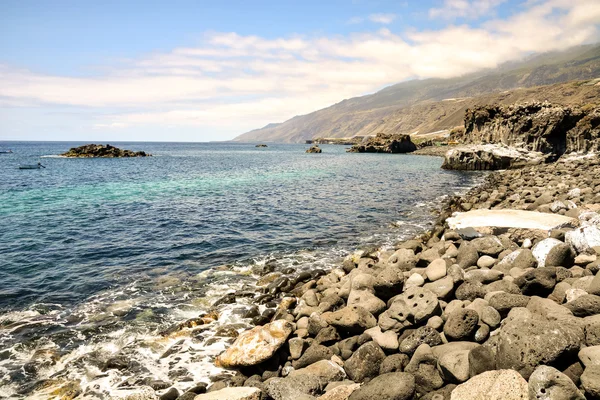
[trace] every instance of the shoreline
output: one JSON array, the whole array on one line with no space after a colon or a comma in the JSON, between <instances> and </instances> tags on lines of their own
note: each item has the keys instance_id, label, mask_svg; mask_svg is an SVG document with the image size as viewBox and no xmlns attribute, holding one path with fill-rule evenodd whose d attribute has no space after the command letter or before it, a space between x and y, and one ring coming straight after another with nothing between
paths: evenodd
<instances>
[{"instance_id":1,"label":"shoreline","mask_svg":"<svg viewBox=\"0 0 600 400\"><path fill-rule=\"evenodd\" d=\"M505 349L497 344L517 319L521 325L540 318L550 331L561 326L538 309L560 311L576 330L584 323L577 297L597 295L585 292L580 281L590 284L594 273L600 268L597 250L574 249L567 232L577 232L576 226L588 223L576 219L581 214L596 213L600 208L600 161L581 159L495 172L462 196L452 196L443 205L432 230L396 245L393 254L380 249L348 255L342 265L317 274L300 276L292 283L268 274L263 291L269 296L279 295L281 301L270 321L240 335L246 339L261 335L284 336L283 342L271 349L265 361L249 360L235 351L252 352L258 349L238 338L229 350L218 357L216 363L231 368L230 372L214 378L208 392L252 387L277 400L296 398L361 399L395 381L402 381L414 397L439 395L445 399L467 387L470 379L502 373L515 379L515 389L527 389L527 379L540 368L539 360L522 363L506 360ZM573 217L573 227L543 232L534 230L485 228L464 233L448 229L447 220L455 211L464 212L479 208L501 209L512 208ZM433 309L415 302L418 312L405 320L394 316L411 297L399 299L411 292L420 293L437 304ZM566 371L561 373L573 381L571 390L590 390L581 383L582 368L578 376ZM538 184L523 198L514 195L523 189L519 180ZM457 315L477 321L465 332L455 320ZM592 190L579 170L596 171L598 178L592 178ZM562 253L558 265L550 265L548 252ZM308 385L298 382L298 377L317 377L318 384ZM448 365L447 353L459 358L457 365ZM579 338L579 342L571 345L586 349L586 340ZM552 179L556 174L568 179L566 184ZM550 281L542 291L536 289L545 278ZM499 365L469 365L491 363L493 359L503 359ZM573 295L567 294L566 285L574 286ZM472 353L484 360L473 361ZM573 362L580 362L571 350ZM524 341L516 347L529 345Z\"/></svg>"}]
</instances>

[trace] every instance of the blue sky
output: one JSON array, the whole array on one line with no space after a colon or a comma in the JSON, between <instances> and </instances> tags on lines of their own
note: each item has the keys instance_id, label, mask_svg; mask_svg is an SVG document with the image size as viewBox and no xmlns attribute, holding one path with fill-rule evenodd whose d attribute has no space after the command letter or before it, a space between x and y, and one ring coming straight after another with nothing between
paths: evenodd
<instances>
[{"instance_id":1,"label":"blue sky","mask_svg":"<svg viewBox=\"0 0 600 400\"><path fill-rule=\"evenodd\" d=\"M4 1L0 5L0 140L141 140L188 141L227 140L248 130L322 108L349 97L365 94L407 79L455 76L486 68L536 52L550 51L599 40L600 2L593 0L539 0L341 1L103 1Z\"/></svg>"}]
</instances>

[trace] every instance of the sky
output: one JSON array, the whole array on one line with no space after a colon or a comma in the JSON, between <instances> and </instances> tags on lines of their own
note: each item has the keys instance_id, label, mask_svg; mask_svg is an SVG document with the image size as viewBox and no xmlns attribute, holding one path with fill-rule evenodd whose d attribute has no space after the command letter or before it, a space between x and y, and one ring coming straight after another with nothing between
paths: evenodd
<instances>
[{"instance_id":1,"label":"sky","mask_svg":"<svg viewBox=\"0 0 600 400\"><path fill-rule=\"evenodd\" d=\"M335 104L341 100L374 92L386 86L411 79L448 78L488 68L535 53L564 49L572 46L600 41L600 0L451 0L415 1L349 0L205 1L201 0L137 1L3 0L0 4L0 140L131 141L202 141L229 140L244 132Z\"/></svg>"}]
</instances>

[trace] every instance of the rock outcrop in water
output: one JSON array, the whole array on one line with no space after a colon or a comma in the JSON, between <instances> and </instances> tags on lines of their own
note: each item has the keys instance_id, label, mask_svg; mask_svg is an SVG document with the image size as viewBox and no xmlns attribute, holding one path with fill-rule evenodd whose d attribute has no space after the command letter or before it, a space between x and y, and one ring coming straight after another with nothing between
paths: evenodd
<instances>
[{"instance_id":1,"label":"rock outcrop in water","mask_svg":"<svg viewBox=\"0 0 600 400\"><path fill-rule=\"evenodd\" d=\"M317 145L313 145L315 146L311 146L307 151L306 149L306 153L322 153L322 149Z\"/></svg>"},{"instance_id":2,"label":"rock outcrop in water","mask_svg":"<svg viewBox=\"0 0 600 400\"><path fill-rule=\"evenodd\" d=\"M376 136L369 139L364 143L353 145L349 152L366 153L364 152L373 153L409 153L417 150L417 146L411 141L410 135L402 134L394 134L378 133Z\"/></svg>"},{"instance_id":3,"label":"rock outcrop in water","mask_svg":"<svg viewBox=\"0 0 600 400\"><path fill-rule=\"evenodd\" d=\"M464 131L457 130L450 139L465 145L489 145L485 147L464 147L448 152L443 167L447 169L482 170L513 168L543 161L554 161L564 154L573 152L586 153L600 151L600 106L590 104L582 107L568 107L547 103L536 102L525 104L517 104L508 106L486 105L467 110L465 117ZM541 158L539 153L546 155Z\"/></svg>"},{"instance_id":4,"label":"rock outcrop in water","mask_svg":"<svg viewBox=\"0 0 600 400\"><path fill-rule=\"evenodd\" d=\"M135 152L133 151L120 149L109 144L105 145L97 144L88 144L80 147L72 148L67 152L62 154L62 156L70 158L119 158L142 157L152 156L142 151Z\"/></svg>"}]
</instances>

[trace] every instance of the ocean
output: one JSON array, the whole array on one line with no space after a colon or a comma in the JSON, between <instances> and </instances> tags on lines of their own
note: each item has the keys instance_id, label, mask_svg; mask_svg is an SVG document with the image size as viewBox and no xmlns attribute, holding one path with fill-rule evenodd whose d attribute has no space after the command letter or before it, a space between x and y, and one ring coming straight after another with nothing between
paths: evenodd
<instances>
[{"instance_id":1,"label":"ocean","mask_svg":"<svg viewBox=\"0 0 600 400\"><path fill-rule=\"evenodd\" d=\"M166 328L207 311L215 300L229 292L253 288L256 281L251 269L268 261L280 270L330 269L355 250L372 246L389 246L431 227L433 212L445 196L467 191L483 174L440 170L441 158L411 155L345 153L344 146L322 145L323 154L304 154L308 144L269 144L269 148L255 148L253 143L110 143L121 148L150 152L153 157L128 159L65 159L57 155L83 143L49 142L0 142L0 150L10 148L14 154L0 154L0 389L0 398L44 397L37 381L52 378L51 388L75 384L86 398L101 398L132 389L146 378L166 380L182 390L216 372L211 359L228 344L214 335L216 327L191 338L166 338L160 334ZM241 330L250 323L239 315L253 303L246 297L222 309L219 326L230 324ZM124 354L140 368L103 371L101 362L113 354ZM19 165L41 162L46 169L18 170Z\"/></svg>"}]
</instances>

